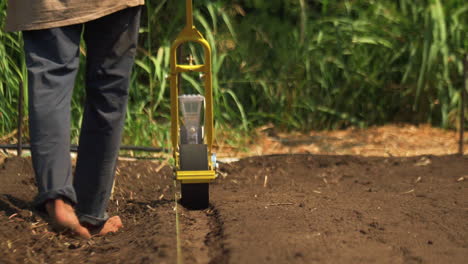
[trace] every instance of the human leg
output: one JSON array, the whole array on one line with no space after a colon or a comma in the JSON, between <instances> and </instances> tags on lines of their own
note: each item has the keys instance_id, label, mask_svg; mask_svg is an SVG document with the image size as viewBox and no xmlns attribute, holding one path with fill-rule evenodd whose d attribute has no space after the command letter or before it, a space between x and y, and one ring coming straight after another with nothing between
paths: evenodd
<instances>
[{"instance_id":1,"label":"human leg","mask_svg":"<svg viewBox=\"0 0 468 264\"><path fill-rule=\"evenodd\" d=\"M72 185L72 177L71 162L69 153L70 141L70 105L72 92L79 64L78 50L81 28L76 26L23 32L25 53L28 73L29 117L30 133L33 165L39 192L35 202L38 206L50 199L63 197L76 204L76 195Z\"/></svg>"},{"instance_id":2,"label":"human leg","mask_svg":"<svg viewBox=\"0 0 468 264\"><path fill-rule=\"evenodd\" d=\"M89 232L80 225L71 205L78 201L72 183L71 161L69 152L70 144L70 106L72 92L79 64L79 43L82 26L73 26L23 32L25 54L28 71L29 119L33 165L38 189L38 194L35 200L35 205L41 209L45 209L48 214L60 226L70 228L83 237L89 237Z\"/></svg>"},{"instance_id":3,"label":"human leg","mask_svg":"<svg viewBox=\"0 0 468 264\"><path fill-rule=\"evenodd\" d=\"M114 178L115 169L123 127L127 103L130 76L136 50L140 12L140 6L123 10L85 24L84 37L87 47L86 88L87 93L83 121L81 130L77 164L74 182L74 186L77 193L78 203L76 209L82 223L97 226L103 225L108 219L106 211ZM120 219L112 218L108 222L117 222L117 226L121 225Z\"/></svg>"}]
</instances>

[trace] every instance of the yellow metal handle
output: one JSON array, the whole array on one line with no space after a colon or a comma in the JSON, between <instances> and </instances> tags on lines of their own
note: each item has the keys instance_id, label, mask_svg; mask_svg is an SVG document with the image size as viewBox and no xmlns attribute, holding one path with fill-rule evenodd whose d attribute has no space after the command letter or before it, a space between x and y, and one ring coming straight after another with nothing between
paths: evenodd
<instances>
[{"instance_id":1,"label":"yellow metal handle","mask_svg":"<svg viewBox=\"0 0 468 264\"><path fill-rule=\"evenodd\" d=\"M186 0L186 26L190 28L193 28L193 11L192 0Z\"/></svg>"},{"instance_id":2,"label":"yellow metal handle","mask_svg":"<svg viewBox=\"0 0 468 264\"><path fill-rule=\"evenodd\" d=\"M207 70L205 65L177 65L176 67L176 71L179 72L206 72Z\"/></svg>"},{"instance_id":3,"label":"yellow metal handle","mask_svg":"<svg viewBox=\"0 0 468 264\"><path fill-rule=\"evenodd\" d=\"M176 163L176 167L178 164L179 119L178 92L179 74L183 72L200 72L204 73L205 101L205 138L208 149L208 163L210 168L213 168L211 159L212 151L214 129L213 122L213 107L212 84L212 77L211 48L209 44L200 32L195 27L193 23L192 0L186 0L186 16L187 24L174 41L171 47L170 58L171 72L170 76L171 98L171 139L174 153L173 153ZM177 49L181 44L192 42L200 44L204 50L204 64L198 65L181 65L177 64Z\"/></svg>"}]
</instances>

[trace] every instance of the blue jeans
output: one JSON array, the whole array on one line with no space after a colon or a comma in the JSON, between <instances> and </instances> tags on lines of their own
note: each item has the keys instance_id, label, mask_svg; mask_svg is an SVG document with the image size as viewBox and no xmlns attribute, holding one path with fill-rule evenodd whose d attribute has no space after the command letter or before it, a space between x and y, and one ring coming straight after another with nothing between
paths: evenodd
<instances>
[{"instance_id":1,"label":"blue jeans","mask_svg":"<svg viewBox=\"0 0 468 264\"><path fill-rule=\"evenodd\" d=\"M28 31L23 32L25 53L28 73L29 119L33 166L39 193L34 204L40 207L48 200L60 198L65 199L74 205L80 221L93 225L102 225L108 218L106 209L110 197L126 111L130 77L136 51L141 7L135 7L122 10L98 19L81 24L49 29ZM73 178L70 154L70 119L71 99L79 64L80 42L82 34L86 47L86 97L82 124L80 135L76 170Z\"/></svg>"}]
</instances>

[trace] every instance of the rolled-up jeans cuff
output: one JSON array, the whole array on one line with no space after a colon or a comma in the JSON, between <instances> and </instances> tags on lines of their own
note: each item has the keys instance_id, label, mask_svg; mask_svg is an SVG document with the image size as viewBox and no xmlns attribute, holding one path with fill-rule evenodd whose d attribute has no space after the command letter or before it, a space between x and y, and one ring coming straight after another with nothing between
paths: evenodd
<instances>
[{"instance_id":1,"label":"rolled-up jeans cuff","mask_svg":"<svg viewBox=\"0 0 468 264\"><path fill-rule=\"evenodd\" d=\"M80 223L84 223L89 224L95 226L102 226L109 218L109 216L107 212L104 213L104 217L101 217L103 218L93 216L86 214L81 214L80 212L76 212Z\"/></svg>"},{"instance_id":2,"label":"rolled-up jeans cuff","mask_svg":"<svg viewBox=\"0 0 468 264\"><path fill-rule=\"evenodd\" d=\"M73 205L77 203L77 197L74 189L72 185L68 185L70 186L66 186L59 189L50 190L45 192L39 193L36 197L33 203L34 208L42 209L46 201L61 198L65 198L69 202L73 204Z\"/></svg>"}]
</instances>

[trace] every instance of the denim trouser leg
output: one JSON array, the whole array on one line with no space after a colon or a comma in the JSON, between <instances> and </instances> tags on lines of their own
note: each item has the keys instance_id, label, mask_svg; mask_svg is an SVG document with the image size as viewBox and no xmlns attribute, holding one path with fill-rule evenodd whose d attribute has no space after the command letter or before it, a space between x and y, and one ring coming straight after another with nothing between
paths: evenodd
<instances>
[{"instance_id":1,"label":"denim trouser leg","mask_svg":"<svg viewBox=\"0 0 468 264\"><path fill-rule=\"evenodd\" d=\"M27 62L29 83L30 115L30 128L33 162L39 193L35 202L38 206L50 199L65 198L74 204L80 221L99 226L107 220L106 208L110 196L126 110L131 69L133 65L136 48L141 8L135 6L83 24L49 29L23 32ZM70 106L72 92L79 64L79 46L82 33L86 44L86 99L79 145L77 165L74 178L72 180L69 150L70 144Z\"/></svg>"},{"instance_id":2,"label":"denim trouser leg","mask_svg":"<svg viewBox=\"0 0 468 264\"><path fill-rule=\"evenodd\" d=\"M140 7L124 10L85 24L84 37L87 47L86 88L86 98L83 121L81 130L76 171L74 182L74 186L77 193L78 201L76 208L80 221L95 225L99 225L107 219L106 208L111 192L114 177L116 162L120 145L126 110L131 70L133 65L136 48L139 25Z\"/></svg>"},{"instance_id":3,"label":"denim trouser leg","mask_svg":"<svg viewBox=\"0 0 468 264\"><path fill-rule=\"evenodd\" d=\"M70 26L61 28L23 32L25 54L28 71L29 121L32 152L32 159L39 193L35 201L35 205L40 207L46 200L64 197L74 204L78 201L72 184L72 171L69 151L70 145L70 103L75 80L79 64L79 46L81 30L81 26Z\"/></svg>"}]
</instances>

